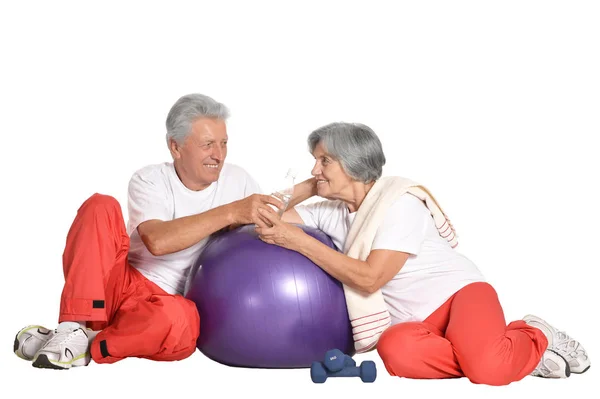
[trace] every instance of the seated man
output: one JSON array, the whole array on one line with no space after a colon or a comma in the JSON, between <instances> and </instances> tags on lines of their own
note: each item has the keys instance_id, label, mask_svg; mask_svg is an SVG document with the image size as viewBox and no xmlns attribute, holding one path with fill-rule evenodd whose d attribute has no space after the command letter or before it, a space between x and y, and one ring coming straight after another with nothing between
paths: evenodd
<instances>
[{"instance_id":1,"label":"seated man","mask_svg":"<svg viewBox=\"0 0 600 399\"><path fill-rule=\"evenodd\" d=\"M147 166L134 173L129 183L128 200L129 221L126 228L119 203L112 197L95 193L82 204L69 231L63 256L65 283L62 293L57 328L52 330L36 325L24 327L15 338L14 351L21 358L32 361L33 367L61 369L88 365L92 358L98 363L113 363L127 357L136 357L165 361L186 359L195 351L200 325L200 318L195 304L183 296L189 272L211 234L233 225L255 223L260 208L271 211L269 204L282 208L283 204L271 196L260 194L260 187L242 167L224 163L227 153L227 128L228 108L210 98L199 93L181 97L171 109L166 121L166 140L174 161Z\"/></svg>"}]
</instances>

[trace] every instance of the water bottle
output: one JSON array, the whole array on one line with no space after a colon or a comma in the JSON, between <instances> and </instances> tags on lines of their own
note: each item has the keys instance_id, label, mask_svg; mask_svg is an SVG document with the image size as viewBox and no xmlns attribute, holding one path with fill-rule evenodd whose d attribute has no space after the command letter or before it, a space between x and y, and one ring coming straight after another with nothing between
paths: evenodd
<instances>
[{"instance_id":1,"label":"water bottle","mask_svg":"<svg viewBox=\"0 0 600 399\"><path fill-rule=\"evenodd\" d=\"M283 179L278 185L279 188L271 195L283 202L284 208L282 209L276 209L280 218L287 208L289 203L293 196L296 174L294 170L290 168Z\"/></svg>"}]
</instances>

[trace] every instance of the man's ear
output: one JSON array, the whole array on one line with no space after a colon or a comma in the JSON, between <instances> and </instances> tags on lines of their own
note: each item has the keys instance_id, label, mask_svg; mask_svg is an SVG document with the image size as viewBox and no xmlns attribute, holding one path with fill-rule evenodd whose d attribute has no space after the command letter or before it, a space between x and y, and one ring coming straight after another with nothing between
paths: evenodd
<instances>
[{"instance_id":1,"label":"man's ear","mask_svg":"<svg viewBox=\"0 0 600 399\"><path fill-rule=\"evenodd\" d=\"M177 142L175 140L171 139L169 142L169 147L171 154L174 159L176 159L180 158L181 154L181 148Z\"/></svg>"}]
</instances>

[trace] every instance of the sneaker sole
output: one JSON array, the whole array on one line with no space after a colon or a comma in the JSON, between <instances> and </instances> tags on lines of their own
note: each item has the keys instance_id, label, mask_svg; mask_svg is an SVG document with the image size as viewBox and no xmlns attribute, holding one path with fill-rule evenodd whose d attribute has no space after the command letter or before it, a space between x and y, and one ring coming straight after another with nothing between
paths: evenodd
<instances>
[{"instance_id":1,"label":"sneaker sole","mask_svg":"<svg viewBox=\"0 0 600 399\"><path fill-rule=\"evenodd\" d=\"M583 370L579 372L572 371L573 374L582 374L589 370L591 366L592 365L588 366Z\"/></svg>"},{"instance_id":2,"label":"sneaker sole","mask_svg":"<svg viewBox=\"0 0 600 399\"><path fill-rule=\"evenodd\" d=\"M70 368L70 366L68 367L61 367L51 362L47 357L47 356L42 354L38 356L36 360L32 363L33 366L37 368L44 368L58 370L66 370Z\"/></svg>"},{"instance_id":3,"label":"sneaker sole","mask_svg":"<svg viewBox=\"0 0 600 399\"><path fill-rule=\"evenodd\" d=\"M47 355L43 354L39 354L32 364L33 367L40 368L45 368L59 370L67 370L73 367L87 366L91 359L89 354L86 356L69 363L64 362L59 364L48 359Z\"/></svg>"}]
</instances>

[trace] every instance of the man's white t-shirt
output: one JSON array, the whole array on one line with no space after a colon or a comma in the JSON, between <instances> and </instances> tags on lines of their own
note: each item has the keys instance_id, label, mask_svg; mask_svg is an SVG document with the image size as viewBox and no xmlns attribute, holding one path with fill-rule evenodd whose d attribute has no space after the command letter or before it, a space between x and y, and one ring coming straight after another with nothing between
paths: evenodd
<instances>
[{"instance_id":1,"label":"man's white t-shirt","mask_svg":"<svg viewBox=\"0 0 600 399\"><path fill-rule=\"evenodd\" d=\"M404 194L389 209L378 229L371 250L381 249L405 252L411 254L402 269L381 289L392 320L392 324L413 321L423 321L456 292L468 284L485 280L475 264L451 247L448 241L440 235L429 210L421 200L410 194ZM338 249L343 250L345 240L357 212L350 213L344 202L327 200L305 205L301 205L294 207L306 225L317 228L329 235Z\"/></svg>"},{"instance_id":2,"label":"man's white t-shirt","mask_svg":"<svg viewBox=\"0 0 600 399\"><path fill-rule=\"evenodd\" d=\"M127 228L130 239L129 263L146 277L170 294L184 294L191 268L209 238L207 238L184 250L174 253L161 256L152 255L141 240L137 228L142 222L153 219L167 221L204 212L216 207L239 200L253 194L261 192L260 186L244 169L236 165L224 163L218 180L202 191L189 190L180 180L171 161L147 166L135 172L129 182L128 199L128 209L129 217Z\"/></svg>"}]
</instances>

